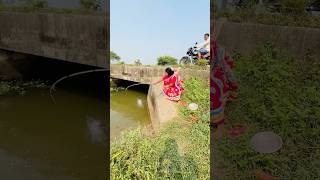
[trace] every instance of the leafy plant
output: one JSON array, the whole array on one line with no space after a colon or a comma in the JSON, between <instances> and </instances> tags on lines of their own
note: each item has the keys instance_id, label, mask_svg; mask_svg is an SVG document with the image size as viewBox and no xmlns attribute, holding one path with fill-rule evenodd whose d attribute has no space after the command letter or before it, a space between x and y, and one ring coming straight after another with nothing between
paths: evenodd
<instances>
[{"instance_id":1,"label":"leafy plant","mask_svg":"<svg viewBox=\"0 0 320 180\"><path fill-rule=\"evenodd\" d=\"M48 6L48 2L45 0L25 0L27 6L33 9L38 9L47 8Z\"/></svg>"},{"instance_id":2,"label":"leafy plant","mask_svg":"<svg viewBox=\"0 0 320 180\"><path fill-rule=\"evenodd\" d=\"M280 0L280 3L284 12L294 13L298 14L305 13L306 11L307 6L310 5L311 0Z\"/></svg>"},{"instance_id":3,"label":"leafy plant","mask_svg":"<svg viewBox=\"0 0 320 180\"><path fill-rule=\"evenodd\" d=\"M110 51L110 58L111 62L119 62L121 58L120 57L120 56L115 53L116 52Z\"/></svg>"},{"instance_id":4,"label":"leafy plant","mask_svg":"<svg viewBox=\"0 0 320 180\"><path fill-rule=\"evenodd\" d=\"M80 0L80 6L85 9L94 9L95 7L99 2L98 0Z\"/></svg>"},{"instance_id":5,"label":"leafy plant","mask_svg":"<svg viewBox=\"0 0 320 180\"><path fill-rule=\"evenodd\" d=\"M199 59L197 65L201 66L202 67L206 67L208 64L208 60L204 59Z\"/></svg>"},{"instance_id":6,"label":"leafy plant","mask_svg":"<svg viewBox=\"0 0 320 180\"><path fill-rule=\"evenodd\" d=\"M162 56L157 59L157 64L160 65L177 65L177 59L171 56L165 55L167 56Z\"/></svg>"}]
</instances>

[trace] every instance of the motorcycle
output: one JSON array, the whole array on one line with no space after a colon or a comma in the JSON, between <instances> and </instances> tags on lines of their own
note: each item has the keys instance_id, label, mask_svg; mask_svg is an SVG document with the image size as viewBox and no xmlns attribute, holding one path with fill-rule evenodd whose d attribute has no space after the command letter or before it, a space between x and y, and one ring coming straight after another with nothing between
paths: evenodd
<instances>
[{"instance_id":1,"label":"motorcycle","mask_svg":"<svg viewBox=\"0 0 320 180\"><path fill-rule=\"evenodd\" d=\"M179 64L198 64L198 59L199 61L198 54L200 53L197 47L197 43L198 45L197 41L194 46L189 48L186 54L188 55L183 57L182 57L179 62ZM210 55L209 53L205 54L201 54L201 58L199 59L204 59L208 60L208 64L209 63Z\"/></svg>"}]
</instances>

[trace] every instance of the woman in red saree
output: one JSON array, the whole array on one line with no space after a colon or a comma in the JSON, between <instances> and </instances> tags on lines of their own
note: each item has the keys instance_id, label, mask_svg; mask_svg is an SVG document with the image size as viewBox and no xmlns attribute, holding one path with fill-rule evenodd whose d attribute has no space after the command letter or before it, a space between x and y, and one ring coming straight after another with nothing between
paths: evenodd
<instances>
[{"instance_id":1,"label":"woman in red saree","mask_svg":"<svg viewBox=\"0 0 320 180\"><path fill-rule=\"evenodd\" d=\"M225 121L224 110L227 101L231 101L235 99L237 94L238 85L235 79L234 75L232 71L235 65L232 59L226 52L224 48L218 47L218 46L213 36L213 41L211 41L211 68L210 85L211 89L210 94L211 108L210 123L216 130L216 136L221 137L222 135L223 125Z\"/></svg>"},{"instance_id":2,"label":"woman in red saree","mask_svg":"<svg viewBox=\"0 0 320 180\"><path fill-rule=\"evenodd\" d=\"M163 77L161 79L154 83L155 84L157 84L163 81L164 84L163 85L162 90L169 100L175 101L179 101L180 99L180 97L184 90L182 86L182 82L183 82L180 78L178 69L175 70L170 67L169 67L165 69L165 73Z\"/></svg>"}]
</instances>

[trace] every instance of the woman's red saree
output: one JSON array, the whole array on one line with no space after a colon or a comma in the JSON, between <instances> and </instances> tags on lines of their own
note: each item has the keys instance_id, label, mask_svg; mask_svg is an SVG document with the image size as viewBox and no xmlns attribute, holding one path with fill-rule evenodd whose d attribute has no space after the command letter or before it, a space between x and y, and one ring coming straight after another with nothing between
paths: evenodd
<instances>
[{"instance_id":1,"label":"woman's red saree","mask_svg":"<svg viewBox=\"0 0 320 180\"><path fill-rule=\"evenodd\" d=\"M227 53L224 48L218 46L214 38L211 42L211 61L210 59L211 67L211 72L210 83L211 91L210 95L211 105L211 112L210 121L211 125L216 127L220 124L223 124L225 120L224 113L224 109L227 102L235 99L237 94L236 95L237 88L238 90L238 85L234 76L233 71L235 64L233 60Z\"/></svg>"}]
</instances>

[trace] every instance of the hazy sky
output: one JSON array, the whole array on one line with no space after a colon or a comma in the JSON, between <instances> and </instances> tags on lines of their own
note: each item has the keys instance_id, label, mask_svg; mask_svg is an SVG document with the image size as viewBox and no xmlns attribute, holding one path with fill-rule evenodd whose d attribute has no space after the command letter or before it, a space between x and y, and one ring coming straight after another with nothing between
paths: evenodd
<instances>
[{"instance_id":1,"label":"hazy sky","mask_svg":"<svg viewBox=\"0 0 320 180\"><path fill-rule=\"evenodd\" d=\"M170 55L179 59L184 56L188 48L194 45L195 42L202 42L204 33L210 32L210 0L130 0L111 0L110 13L110 28L111 50L115 52L127 63L132 63L136 59L140 59L143 64L155 64L158 56L165 55Z\"/></svg>"}]
</instances>

